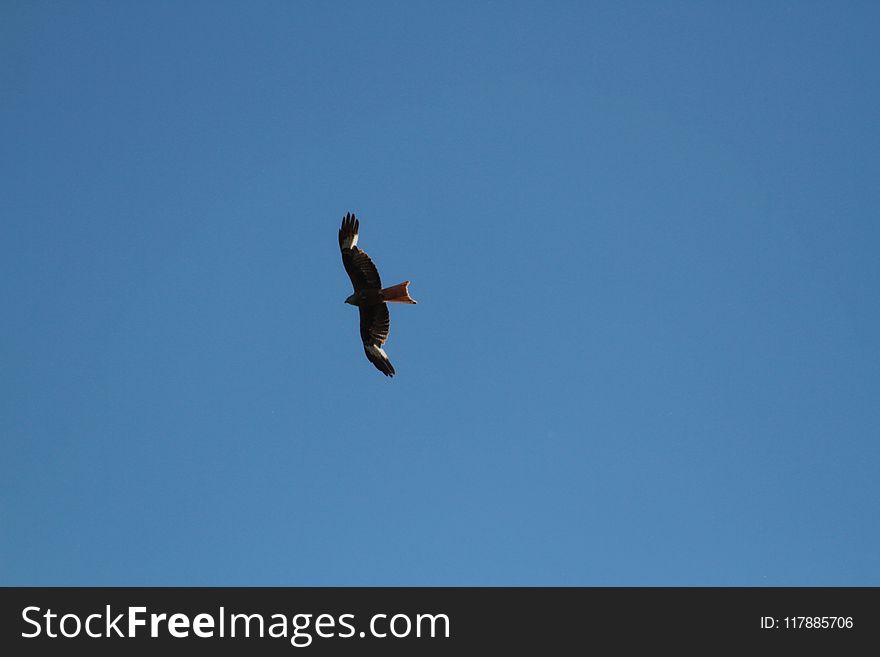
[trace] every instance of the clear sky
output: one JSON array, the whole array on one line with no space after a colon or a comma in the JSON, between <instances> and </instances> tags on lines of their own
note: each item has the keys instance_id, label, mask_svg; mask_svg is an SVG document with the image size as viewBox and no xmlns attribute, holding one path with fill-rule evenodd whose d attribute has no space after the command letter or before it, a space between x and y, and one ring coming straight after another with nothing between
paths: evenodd
<instances>
[{"instance_id":1,"label":"clear sky","mask_svg":"<svg viewBox=\"0 0 880 657\"><path fill-rule=\"evenodd\" d=\"M0 4L0 564L0 583L23 585L880 585L880 211L880 60L878 3L812 2L14 2ZM409 278L418 306L393 305L388 353L399 374L388 380L365 359L337 245L338 223L347 210L361 218L360 241L389 285Z\"/></svg>"}]
</instances>

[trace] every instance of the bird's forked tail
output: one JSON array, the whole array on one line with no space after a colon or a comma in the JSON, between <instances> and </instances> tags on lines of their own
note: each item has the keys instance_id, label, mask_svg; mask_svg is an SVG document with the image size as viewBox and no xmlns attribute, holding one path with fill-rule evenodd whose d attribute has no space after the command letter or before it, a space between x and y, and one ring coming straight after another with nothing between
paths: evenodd
<instances>
[{"instance_id":1,"label":"bird's forked tail","mask_svg":"<svg viewBox=\"0 0 880 657\"><path fill-rule=\"evenodd\" d=\"M404 282L381 290L382 299L387 302L397 302L411 304L416 304L417 302L409 296L408 287L410 281L406 281Z\"/></svg>"}]
</instances>

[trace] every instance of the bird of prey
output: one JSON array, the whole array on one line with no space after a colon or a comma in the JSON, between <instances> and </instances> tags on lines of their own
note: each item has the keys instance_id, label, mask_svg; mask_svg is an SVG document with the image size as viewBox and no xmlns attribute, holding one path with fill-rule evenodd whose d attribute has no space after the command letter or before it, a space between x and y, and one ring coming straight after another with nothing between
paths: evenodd
<instances>
[{"instance_id":1,"label":"bird of prey","mask_svg":"<svg viewBox=\"0 0 880 657\"><path fill-rule=\"evenodd\" d=\"M359 222L353 213L348 213L344 216L339 233L339 243L344 267L352 282L354 292L344 302L358 307L360 315L360 332L366 356L376 368L390 378L395 374L395 370L382 346L388 338L390 327L390 318L386 302L395 302L413 304L417 302L408 295L408 281L383 289L377 268L368 255L357 247Z\"/></svg>"}]
</instances>

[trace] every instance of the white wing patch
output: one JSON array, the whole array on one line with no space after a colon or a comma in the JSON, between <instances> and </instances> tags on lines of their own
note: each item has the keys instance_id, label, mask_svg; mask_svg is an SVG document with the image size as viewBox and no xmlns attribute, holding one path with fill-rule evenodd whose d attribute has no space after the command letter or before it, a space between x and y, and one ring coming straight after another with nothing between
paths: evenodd
<instances>
[{"instance_id":1,"label":"white wing patch","mask_svg":"<svg viewBox=\"0 0 880 657\"><path fill-rule=\"evenodd\" d=\"M341 246L344 249L348 249L352 248L357 245L358 237L358 233L353 233L350 235L346 235Z\"/></svg>"},{"instance_id":2,"label":"white wing patch","mask_svg":"<svg viewBox=\"0 0 880 657\"><path fill-rule=\"evenodd\" d=\"M371 352L371 353L380 357L384 360L389 360L385 351L380 347L376 345L365 345L366 349Z\"/></svg>"}]
</instances>

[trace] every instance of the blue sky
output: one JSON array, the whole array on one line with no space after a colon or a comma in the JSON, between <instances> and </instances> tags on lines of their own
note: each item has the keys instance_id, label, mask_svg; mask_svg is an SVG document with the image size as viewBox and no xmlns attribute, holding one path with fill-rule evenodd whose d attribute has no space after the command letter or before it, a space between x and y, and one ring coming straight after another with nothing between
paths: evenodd
<instances>
[{"instance_id":1,"label":"blue sky","mask_svg":"<svg viewBox=\"0 0 880 657\"><path fill-rule=\"evenodd\" d=\"M0 9L0 359L0 436L0 583L23 585L880 585L880 349L878 188L879 10L875 3L790 2L414 3L5 2ZM419 306L394 306L387 350L399 374L387 380L365 360L337 244L338 222L348 210L361 218L360 245L376 260L386 285L409 279Z\"/></svg>"}]
</instances>

